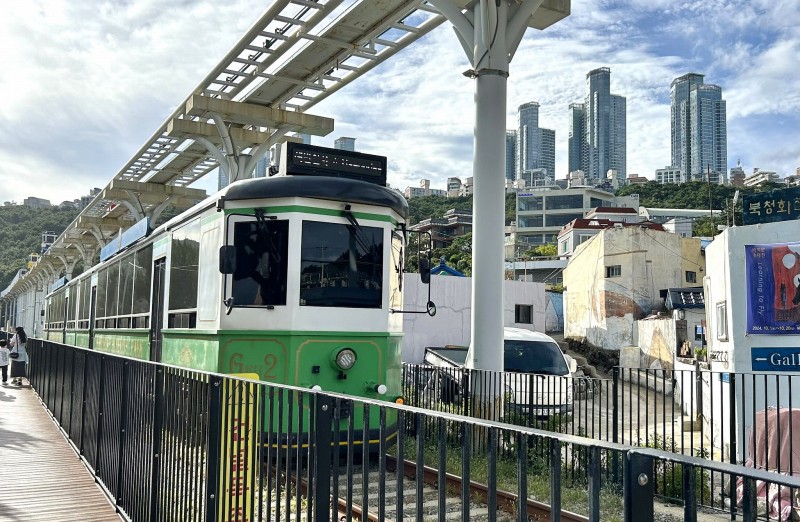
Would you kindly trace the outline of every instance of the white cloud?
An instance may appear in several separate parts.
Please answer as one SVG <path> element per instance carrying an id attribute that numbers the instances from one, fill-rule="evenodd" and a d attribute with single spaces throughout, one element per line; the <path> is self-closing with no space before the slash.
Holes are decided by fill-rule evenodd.
<path id="1" fill-rule="evenodd" d="M 5 4 L 0 26 L 0 98 L 0 180 L 5 188 L 4 199 L 20 199 L 33 195 L 57 201 L 79 197 L 95 186 L 105 186 L 266 8 L 262 0 L 234 0 L 221 9 L 209 0 L 164 2 L 147 0 L 133 2 L 30 0 Z M 556 129 L 557 176 L 565 176 L 569 103 L 582 101 L 586 91 L 585 76 L 590 69 L 603 66 L 612 68 L 612 92 L 628 98 L 628 172 L 650 176 L 669 161 L 669 82 L 690 70 L 706 74 L 706 82 L 720 85 L 728 103 L 729 157 L 741 157 L 746 168 L 757 166 L 789 174 L 800 164 L 800 121 L 800 75 L 796 67 L 800 38 L 793 24 L 799 10 L 796 0 L 730 0 L 670 2 L 663 0 L 594 1 L 572 0 L 572 16 L 544 31 L 529 30 L 514 58 L 508 85 L 507 127 L 516 126 L 516 106 L 529 101 L 540 102 L 540 126 Z M 358 149 L 389 156 L 392 184 L 403 188 L 427 177 L 440 188 L 448 176 L 471 176 L 474 119 L 473 82 L 460 74 L 469 67 L 450 27 L 443 26 L 309 111 L 336 119 L 336 131 L 314 143 L 331 145 L 335 136 L 355 136 Z M 766 126 L 780 130 L 761 140 L 751 138 Z"/>

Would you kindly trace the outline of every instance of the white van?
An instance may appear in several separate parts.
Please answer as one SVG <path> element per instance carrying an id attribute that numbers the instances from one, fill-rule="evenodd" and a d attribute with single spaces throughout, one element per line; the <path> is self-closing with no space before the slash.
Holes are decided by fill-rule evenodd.
<path id="1" fill-rule="evenodd" d="M 573 381 L 572 374 L 577 371 L 577 364 L 571 357 L 563 353 L 558 343 L 550 337 L 542 333 L 516 328 L 506 327 L 504 331 L 504 351 L 505 391 L 509 395 L 508 406 L 522 413 L 527 413 L 533 407 L 533 414 L 539 416 L 571 412 L 573 408 Z"/>
<path id="2" fill-rule="evenodd" d="M 505 403 L 509 409 L 524 414 L 543 416 L 571 412 L 573 408 L 573 373 L 577 371 L 577 363 L 562 351 L 557 342 L 546 334 L 507 326 L 504 330 L 504 374 L 499 378 L 506 398 Z M 430 348 L 425 349 L 425 362 L 442 369 L 434 384 L 441 400 L 450 401 L 460 399 L 463 376 L 461 371 L 466 361 L 467 347 Z M 489 378 L 495 383 L 497 378 L 489 374 Z"/>

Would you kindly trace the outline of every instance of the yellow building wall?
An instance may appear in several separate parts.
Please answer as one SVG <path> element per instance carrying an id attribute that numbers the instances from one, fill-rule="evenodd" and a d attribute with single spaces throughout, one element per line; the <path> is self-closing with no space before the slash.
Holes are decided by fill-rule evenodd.
<path id="1" fill-rule="evenodd" d="M 695 272 L 700 282 L 704 273 L 704 259 L 700 252 L 699 239 L 681 237 L 671 233 L 637 227 L 608 228 L 577 248 L 564 272 L 565 298 L 565 337 L 585 339 L 591 344 L 608 349 L 616 349 L 637 344 L 634 321 L 643 318 L 655 310 L 664 309 L 660 294 L 661 289 L 697 285 L 686 283 L 685 276 L 687 271 Z M 620 276 L 606 277 L 606 268 L 619 265 Z"/>

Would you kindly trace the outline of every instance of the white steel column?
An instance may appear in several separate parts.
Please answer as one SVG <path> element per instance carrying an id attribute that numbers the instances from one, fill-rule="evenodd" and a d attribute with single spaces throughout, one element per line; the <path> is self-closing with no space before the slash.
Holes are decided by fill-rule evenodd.
<path id="1" fill-rule="evenodd" d="M 476 118 L 474 132 L 473 185 L 472 312 L 471 323 L 471 340 L 466 363 L 468 367 L 496 371 L 503 371 L 504 257 L 505 183 L 505 130 L 507 99 L 507 81 L 510 62 L 527 28 L 544 0 L 480 0 L 474 3 L 471 11 L 462 9 L 472 3 L 467 0 L 428 0 L 432 5 L 452 23 L 458 38 L 473 68 L 464 75 L 475 79 Z M 471 393 L 480 397 L 481 416 L 491 418 L 499 412 L 500 389 L 477 382 Z M 566 0 L 555 2 L 549 1 L 535 26 L 543 28 L 568 15 L 570 2 Z"/>
<path id="2" fill-rule="evenodd" d="M 463 74 L 475 79 L 475 112 L 473 174 L 474 185 L 473 202 L 472 297 L 471 340 L 467 360 L 467 367 L 498 371 L 503 371 L 503 320 L 504 306 L 503 287 L 504 265 L 505 174 L 505 142 L 507 82 L 510 58 L 514 54 L 529 20 L 542 1 L 481 0 L 475 4 L 472 12 L 462 12 L 458 0 L 429 0 L 451 22 L 473 69 Z M 478 388 L 472 391 L 482 397 L 485 406 L 495 410 L 494 402 L 500 391 Z"/>
<path id="3" fill-rule="evenodd" d="M 482 54 L 488 51 L 488 57 L 484 61 L 486 69 L 477 64 L 475 84 L 476 118 L 474 130 L 473 187 L 473 228 L 472 271 L 473 278 L 472 301 L 471 340 L 467 361 L 468 367 L 497 371 L 503 371 L 503 324 L 504 302 L 503 286 L 504 264 L 505 188 L 505 140 L 508 62 L 505 53 L 505 27 L 505 9 L 498 9 L 497 34 L 489 37 L 495 41 L 491 48 L 485 50 L 480 43 L 479 28 L 475 27 L 476 51 L 483 49 Z M 480 7 L 476 5 L 476 21 Z"/>

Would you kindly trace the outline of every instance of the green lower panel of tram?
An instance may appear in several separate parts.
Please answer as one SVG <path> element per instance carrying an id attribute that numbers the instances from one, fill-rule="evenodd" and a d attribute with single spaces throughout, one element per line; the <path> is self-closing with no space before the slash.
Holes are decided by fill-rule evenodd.
<path id="1" fill-rule="evenodd" d="M 161 362 L 183 368 L 233 375 L 278 384 L 286 384 L 309 390 L 316 386 L 325 391 L 394 402 L 402 393 L 401 335 L 382 333 L 369 333 L 262 331 L 214 331 L 194 329 L 172 329 L 163 331 Z M 270 439 L 282 446 L 306 443 L 309 424 L 309 398 L 306 394 L 301 402 L 296 391 L 292 393 L 290 409 L 288 391 L 274 390 L 271 402 L 268 387 L 263 396 L 262 418 L 264 432 L 272 432 Z M 94 350 L 146 360 L 151 359 L 149 331 L 141 329 L 95 330 Z M 361 403 L 344 400 L 333 421 L 339 424 L 342 444 L 346 444 L 348 424 L 352 418 L 356 445 L 363 443 L 364 408 Z M 368 416 L 368 443 L 378 443 L 379 408 L 370 406 Z M 343 349 L 351 349 L 356 358 L 352 368 L 344 369 L 337 366 L 336 356 Z M 89 338 L 87 331 L 67 331 L 67 344 L 87 347 Z M 386 438 L 394 436 L 397 420 L 393 410 L 386 410 Z M 279 400 L 285 404 L 282 410 L 277 405 Z"/>
<path id="2" fill-rule="evenodd" d="M 194 330 L 172 330 L 164 333 L 162 361 L 169 364 L 295 386 L 306 389 L 318 386 L 321 390 L 354 396 L 393 401 L 402 393 L 401 336 L 380 333 L 225 331 L 209 334 Z M 310 421 L 308 395 L 301 400 L 297 392 L 291 394 L 292 407 L 288 407 L 290 392 L 274 390 L 270 401 L 268 388 L 263 399 L 263 430 L 274 434 L 269 438 L 282 446 L 305 443 Z M 364 408 L 362 404 L 346 401 L 338 411 L 335 420 L 342 432 L 346 432 L 351 418 L 357 445 L 363 442 Z M 379 409 L 373 406 L 368 413 L 368 438 L 377 444 L 379 424 Z M 344 349 L 351 349 L 357 359 L 351 368 L 345 370 L 337 366 L 336 357 Z M 387 437 L 396 425 L 396 416 L 393 411 L 387 411 Z M 284 402 L 283 410 L 277 407 L 278 402 Z M 385 386 L 385 393 L 380 393 L 381 385 Z M 342 435 L 341 440 L 346 444 L 346 436 Z"/>

